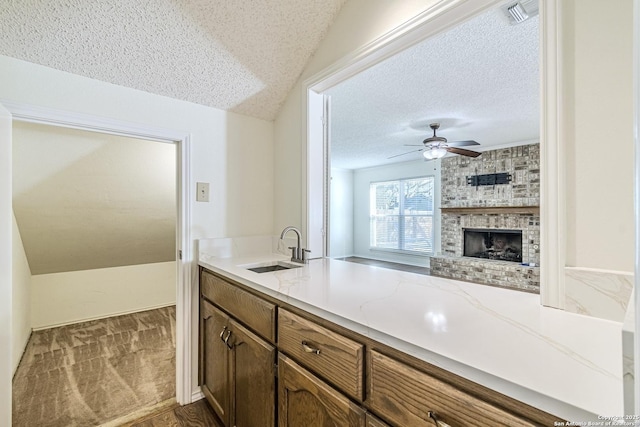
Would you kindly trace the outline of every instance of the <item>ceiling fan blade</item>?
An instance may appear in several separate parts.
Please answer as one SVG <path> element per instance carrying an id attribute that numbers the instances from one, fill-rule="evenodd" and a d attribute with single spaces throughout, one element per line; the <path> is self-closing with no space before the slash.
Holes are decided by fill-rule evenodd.
<path id="1" fill-rule="evenodd" d="M 452 153 L 470 157 L 477 157 L 481 155 L 481 153 L 469 150 L 453 147 L 447 147 L 445 148 L 448 152 Z"/>
<path id="2" fill-rule="evenodd" d="M 450 146 L 454 147 L 467 146 L 480 145 L 479 143 L 473 140 L 467 140 L 463 141 L 459 141 L 447 142 L 447 145 Z"/>
<path id="3" fill-rule="evenodd" d="M 403 144 L 403 146 L 417 146 L 415 147 L 419 146 L 421 147 L 425 145 L 423 144 Z"/>
<path id="4" fill-rule="evenodd" d="M 389 157 L 386 159 L 391 159 L 397 157 L 412 153 L 417 152 L 419 152 L 424 150 L 424 148 L 418 150 L 414 150 L 407 152 L 403 153 Z"/>

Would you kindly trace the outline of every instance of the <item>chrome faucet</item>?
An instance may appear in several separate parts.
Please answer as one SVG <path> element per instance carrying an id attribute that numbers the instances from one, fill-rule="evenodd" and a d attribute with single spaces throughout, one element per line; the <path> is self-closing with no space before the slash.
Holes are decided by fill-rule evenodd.
<path id="1" fill-rule="evenodd" d="M 291 262 L 304 263 L 304 264 L 308 263 L 307 253 L 310 253 L 311 251 L 307 249 L 301 248 L 301 233 L 297 228 L 292 226 L 287 226 L 282 232 L 280 238 L 282 240 L 287 232 L 292 231 L 296 233 L 297 237 L 297 246 L 288 247 L 292 250 Z"/>

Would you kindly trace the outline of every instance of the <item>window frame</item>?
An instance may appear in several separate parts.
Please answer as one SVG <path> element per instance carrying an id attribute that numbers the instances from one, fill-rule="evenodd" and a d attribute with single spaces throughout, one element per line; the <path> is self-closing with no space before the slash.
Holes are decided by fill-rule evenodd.
<path id="1" fill-rule="evenodd" d="M 436 194 L 436 176 L 434 174 L 399 178 L 389 180 L 369 181 L 369 250 L 374 251 L 385 252 L 422 257 L 429 257 L 435 255 L 435 250 L 436 238 L 435 233 L 436 217 L 435 210 L 436 202 L 435 198 Z M 405 182 L 419 179 L 430 179 L 432 187 L 431 196 L 431 204 L 432 208 L 430 214 L 404 214 L 404 189 Z M 430 243 L 431 251 L 418 251 L 409 249 L 405 249 L 405 237 L 404 228 L 407 217 L 411 218 L 422 217 L 431 217 L 431 222 Z M 373 186 L 379 184 L 391 184 L 398 183 L 399 187 L 398 192 L 400 196 L 399 199 L 398 214 L 388 215 L 379 215 L 372 212 L 372 206 L 371 191 Z M 398 239 L 397 244 L 398 248 L 386 248 L 375 246 L 373 239 L 373 223 L 376 218 L 381 218 L 384 217 L 398 217 Z"/>

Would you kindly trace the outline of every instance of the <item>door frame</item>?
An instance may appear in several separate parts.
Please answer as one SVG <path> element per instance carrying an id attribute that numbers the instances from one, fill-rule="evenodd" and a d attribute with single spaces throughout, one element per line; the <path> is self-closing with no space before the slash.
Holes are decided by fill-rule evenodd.
<path id="1" fill-rule="evenodd" d="M 176 168 L 176 197 L 177 201 L 176 242 L 176 376 L 176 399 L 179 404 L 187 404 L 193 402 L 192 365 L 192 350 L 191 339 L 192 335 L 191 308 L 194 287 L 192 280 L 196 277 L 193 246 L 191 242 L 191 214 L 190 210 L 191 190 L 190 132 L 181 130 L 168 129 L 126 122 L 119 120 L 19 103 L 8 100 L 0 99 L 0 103 L 13 115 L 13 121 L 27 122 L 135 138 L 177 145 Z"/>

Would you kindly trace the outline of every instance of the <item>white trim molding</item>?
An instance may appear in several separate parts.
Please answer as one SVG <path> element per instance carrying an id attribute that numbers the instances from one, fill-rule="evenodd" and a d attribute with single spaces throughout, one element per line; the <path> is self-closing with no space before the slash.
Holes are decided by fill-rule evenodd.
<path id="1" fill-rule="evenodd" d="M 540 51 L 541 95 L 541 126 L 540 130 L 541 166 L 540 212 L 541 222 L 541 301 L 543 305 L 563 309 L 565 305 L 566 228 L 565 183 L 564 165 L 566 164 L 566 154 L 562 142 L 564 100 L 562 94 L 562 54 L 561 5 L 559 0 L 542 0 L 540 4 L 540 29 L 541 47 Z"/>
<path id="2" fill-rule="evenodd" d="M 634 207 L 635 229 L 635 261 L 634 272 L 635 270 L 633 304 L 634 308 L 635 318 L 633 322 L 634 331 L 633 350 L 633 370 L 635 379 L 632 396 L 628 397 L 635 409 L 634 414 L 640 414 L 640 333 L 640 316 L 636 313 L 640 313 L 640 192 L 640 0 L 634 0 L 633 7 L 633 106 L 634 123 L 633 127 L 635 154 L 635 164 Z"/>
<path id="3" fill-rule="evenodd" d="M 310 89 L 316 92 L 323 92 L 359 73 L 424 40 L 447 30 L 503 2 L 503 0 L 443 0 L 432 7 L 422 12 L 403 24 L 340 59 L 330 66 L 324 69 L 305 80 L 302 85 L 303 95 Z"/>
<path id="4" fill-rule="evenodd" d="M 190 202 L 191 198 L 190 143 L 191 135 L 185 131 L 148 126 L 74 112 L 66 111 L 19 103 L 8 100 L 0 99 L 0 104 L 5 106 L 12 114 L 14 120 L 37 123 L 149 140 L 165 143 L 174 143 L 178 145 L 177 168 L 177 242 L 176 249 L 182 253 L 181 260 L 176 253 L 177 265 L 176 316 L 176 401 L 181 404 L 191 404 L 193 397 L 192 370 L 192 324 L 191 320 L 192 304 L 197 275 L 193 273 L 195 267 L 193 246 L 190 233 L 191 221 Z"/>
<path id="5" fill-rule="evenodd" d="M 193 392 L 191 398 L 191 402 L 195 402 L 200 400 L 205 398 L 203 397 L 205 397 L 201 389 L 202 388 L 198 386 Z"/>
<path id="6" fill-rule="evenodd" d="M 12 301 L 12 276 L 13 272 L 12 253 L 12 199 L 11 195 L 12 175 L 11 147 L 12 139 L 12 116 L 9 110 L 0 103 L 0 257 L 0 390 L 0 425 L 10 426 L 12 414 L 12 340 L 11 327 L 13 306 Z"/>

